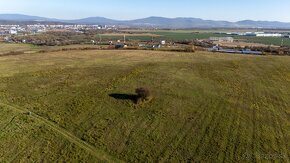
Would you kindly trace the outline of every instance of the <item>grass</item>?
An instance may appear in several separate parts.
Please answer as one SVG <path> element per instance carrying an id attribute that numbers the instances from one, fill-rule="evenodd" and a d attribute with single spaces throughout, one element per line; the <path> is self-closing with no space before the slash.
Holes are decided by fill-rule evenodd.
<path id="1" fill-rule="evenodd" d="M 30 160 L 41 162 L 45 160 L 57 160 L 63 162 L 70 162 L 74 160 L 83 161 L 107 161 L 111 159 L 106 156 L 103 152 L 95 151 L 94 147 L 91 147 L 87 144 L 83 142 L 79 139 L 71 135 L 71 134 L 60 128 L 55 126 L 52 122 L 48 121 L 41 117 L 36 115 L 31 116 L 21 108 L 19 109 L 12 105 L 8 105 L 1 102 L 1 116 L 6 117 L 0 121 L 4 124 L 1 129 L 3 131 L 0 135 L 1 142 L 0 147 L 1 150 L 0 161 L 4 161 L 12 162 L 10 161 L 26 162 Z M 59 151 L 56 156 L 55 150 Z"/>
<path id="2" fill-rule="evenodd" d="M 183 40 L 202 39 L 207 39 L 210 37 L 232 37 L 235 39 L 242 40 L 246 42 L 256 43 L 260 43 L 268 45 L 276 45 L 280 46 L 283 39 L 283 45 L 288 46 L 290 46 L 290 39 L 288 38 L 269 37 L 263 37 L 245 36 L 228 35 L 222 34 L 218 34 L 207 32 L 200 33 L 180 32 L 157 32 L 153 34 L 163 35 L 161 37 L 161 39 L 174 40 Z"/>
<path id="3" fill-rule="evenodd" d="M 233 37 L 234 39 L 241 40 L 252 43 L 259 43 L 269 45 L 275 45 L 280 46 L 283 39 L 283 45 L 286 46 L 290 46 L 290 39 L 288 38 L 267 37 L 263 37 L 245 36 L 230 35 L 222 34 L 214 34 L 216 33 L 210 31 L 206 32 L 207 31 L 201 31 L 200 33 L 196 33 L 193 31 L 189 31 L 183 30 L 185 31 L 180 30 L 182 31 L 159 31 L 155 32 L 149 31 L 146 32 L 151 33 L 158 36 L 153 37 L 153 39 L 156 40 L 178 41 L 186 40 L 201 39 L 207 39 L 211 37 Z M 152 37 L 148 36 L 130 36 L 126 39 L 132 40 L 151 41 Z M 107 35 L 102 38 L 104 38 L 114 40 L 121 40 L 124 38 L 121 36 L 113 36 Z"/>
<path id="4" fill-rule="evenodd" d="M 184 40 L 201 39 L 208 39 L 210 37 L 217 37 L 221 36 L 221 34 L 207 33 L 208 32 L 200 33 L 184 32 L 157 32 L 153 34 L 161 35 L 161 39 L 171 40 L 175 41 L 173 40 Z M 223 34 L 222 36 L 224 36 Z"/>
<path id="5" fill-rule="evenodd" d="M 132 41 L 133 40 L 147 41 L 151 41 L 151 39 L 152 41 L 152 36 L 126 36 L 126 40 Z M 107 35 L 105 35 L 101 37 L 103 38 L 101 39 L 106 40 L 115 40 L 113 41 L 119 40 L 123 41 L 124 40 L 124 36 Z M 153 37 L 153 38 L 157 38 L 155 37 Z"/>
<path id="6" fill-rule="evenodd" d="M 89 44 L 79 44 L 60 46 L 38 46 L 30 44 L 24 44 L 6 43 L 0 43 L 0 56 L 7 55 L 18 55 L 26 53 L 34 53 L 43 52 L 60 51 L 71 50 L 90 49 L 97 49 L 101 47 L 107 48 L 106 47 L 108 46 L 101 46 Z"/>
<path id="7" fill-rule="evenodd" d="M 243 40 L 246 40 L 246 42 L 257 43 L 259 43 L 269 45 L 275 45 L 280 46 L 282 43 L 283 41 L 283 45 L 288 46 L 290 46 L 290 39 L 288 38 L 271 37 L 245 37 L 239 36 L 241 37 L 235 37 L 235 38 Z"/>
<path id="8" fill-rule="evenodd" d="M 0 152 L 0 162 L 62 161 L 73 162 L 79 161 L 90 162 L 106 161 L 145 162 L 155 162 L 159 161 L 168 162 L 192 161 L 213 162 L 241 162 L 250 161 L 257 162 L 270 161 L 289 162 L 290 120 L 290 61 L 289 57 L 232 55 L 203 52 L 193 53 L 183 53 L 148 51 L 116 51 L 69 51 L 40 54 L 24 54 L 16 56 L 6 56 L 0 57 Z M 136 106 L 131 99 L 113 98 L 109 95 L 115 94 L 130 95 L 134 93 L 135 88 L 145 86 L 153 90 L 154 99 L 144 105 Z M 27 114 L 30 110 L 31 115 Z"/>
<path id="9" fill-rule="evenodd" d="M 12 44 L 4 43 L 0 43 L 0 54 L 7 53 L 12 51 L 17 52 L 28 51 L 32 51 L 36 49 L 37 49 L 37 47 L 32 45 L 26 44 Z"/>

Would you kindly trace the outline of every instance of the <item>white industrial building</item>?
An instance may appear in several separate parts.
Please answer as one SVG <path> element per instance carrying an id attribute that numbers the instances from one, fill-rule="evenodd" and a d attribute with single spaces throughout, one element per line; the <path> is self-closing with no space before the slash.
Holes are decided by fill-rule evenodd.
<path id="1" fill-rule="evenodd" d="M 234 39 L 231 37 L 210 37 L 209 40 L 212 41 L 225 42 L 234 42 Z"/>
<path id="2" fill-rule="evenodd" d="M 279 33 L 271 33 L 257 32 L 246 32 L 244 33 L 239 33 L 239 35 L 244 36 L 249 36 L 264 37 L 283 37 L 283 35 Z"/>
<path id="3" fill-rule="evenodd" d="M 16 35 L 17 34 L 17 30 L 11 30 L 10 29 L 9 34 L 13 35 Z"/>
<path id="4" fill-rule="evenodd" d="M 247 32 L 243 33 L 239 34 L 239 35 L 246 36 L 256 36 L 256 33 L 252 32 Z"/>
<path id="5" fill-rule="evenodd" d="M 259 37 L 281 37 L 284 35 L 277 33 L 256 33 L 256 36 Z"/>

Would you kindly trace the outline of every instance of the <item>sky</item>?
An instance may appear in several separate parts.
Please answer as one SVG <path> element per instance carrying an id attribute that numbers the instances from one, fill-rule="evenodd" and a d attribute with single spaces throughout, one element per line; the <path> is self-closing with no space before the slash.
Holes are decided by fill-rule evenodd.
<path id="1" fill-rule="evenodd" d="M 62 19 L 76 19 L 97 16 L 121 20 L 128 20 L 153 16 L 158 16 L 171 18 L 180 17 L 191 17 L 212 20 L 225 20 L 229 21 L 252 20 L 262 20 L 277 21 L 290 22 L 290 0 L 0 0 L 0 14 L 14 13 Z"/>

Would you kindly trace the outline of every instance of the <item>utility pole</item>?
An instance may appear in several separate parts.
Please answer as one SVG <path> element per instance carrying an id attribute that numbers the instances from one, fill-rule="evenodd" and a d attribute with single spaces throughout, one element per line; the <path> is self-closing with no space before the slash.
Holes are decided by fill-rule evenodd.
<path id="1" fill-rule="evenodd" d="M 284 39 L 282 39 L 281 43 L 281 47 L 282 47 L 284 43 Z"/>
<path id="2" fill-rule="evenodd" d="M 99 34 L 100 42 L 99 40 L 100 44 L 102 40 L 101 34 Z"/>
<path id="3" fill-rule="evenodd" d="M 126 42 L 126 37 L 124 33 L 124 45 Z"/>

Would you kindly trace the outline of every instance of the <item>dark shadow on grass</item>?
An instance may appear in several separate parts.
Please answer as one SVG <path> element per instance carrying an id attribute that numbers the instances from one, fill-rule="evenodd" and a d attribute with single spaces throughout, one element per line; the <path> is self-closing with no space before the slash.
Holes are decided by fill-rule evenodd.
<path id="1" fill-rule="evenodd" d="M 134 94 L 126 94 L 112 93 L 114 94 L 109 94 L 109 96 L 117 100 L 130 100 L 135 103 L 136 103 L 136 102 L 138 98 L 138 96 Z"/>

